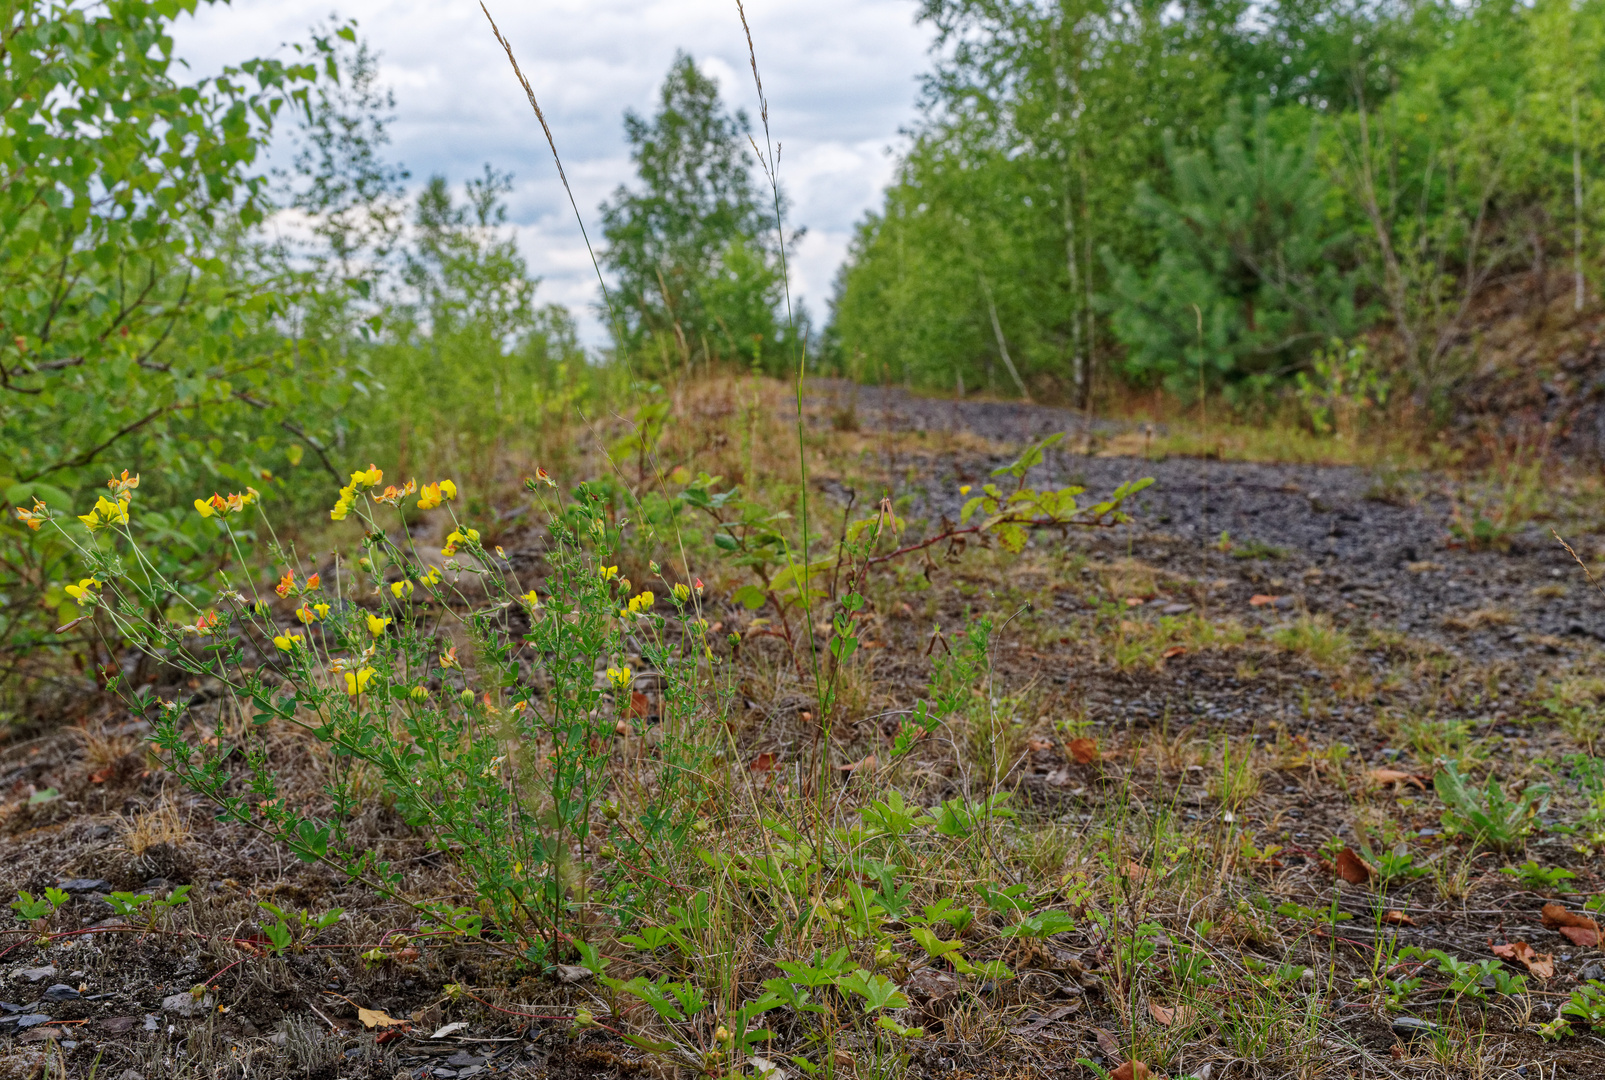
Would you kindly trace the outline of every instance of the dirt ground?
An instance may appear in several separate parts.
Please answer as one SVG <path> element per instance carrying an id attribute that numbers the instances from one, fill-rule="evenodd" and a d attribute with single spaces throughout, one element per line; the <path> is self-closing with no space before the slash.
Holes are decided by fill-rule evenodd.
<path id="1" fill-rule="evenodd" d="M 1328 1076 L 1605 1077 L 1605 1041 L 1586 1031 L 1552 1044 L 1533 1032 L 1584 978 L 1605 978 L 1605 951 L 1575 945 L 1539 919 L 1548 900 L 1573 907 L 1605 890 L 1600 852 L 1565 830 L 1567 799 L 1558 799 L 1520 858 L 1576 874 L 1557 888 L 1533 890 L 1444 835 L 1430 781 L 1435 758 L 1475 751 L 1519 774 L 1566 780 L 1559 764 L 1594 726 L 1605 600 L 1548 530 L 1557 529 L 1588 562 L 1605 553 L 1605 519 L 1587 498 L 1554 491 L 1549 517 L 1526 524 L 1495 550 L 1469 550 L 1450 533 L 1460 491 L 1445 477 L 1325 467 L 1112 456 L 1105 449 L 1116 428 L 1046 407 L 915 398 L 893 390 L 825 385 L 810 400 L 814 431 L 853 429 L 867 436 L 873 458 L 856 475 L 881 475 L 908 520 L 957 519 L 963 495 L 1028 439 L 1069 431 L 1032 479 L 1100 491 L 1151 475 L 1127 526 L 1064 537 L 1038 535 L 1017 563 L 980 551 L 937 564 L 928 590 L 882 590 L 871 640 L 873 700 L 895 700 L 926 678 L 933 644 L 980 606 L 1016 615 L 1000 633 L 995 681 L 1029 696 L 1036 717 L 1014 736 L 1010 783 L 1033 818 L 1076 831 L 1118 800 L 1164 809 L 1201 828 L 1221 820 L 1222 801 L 1204 775 L 1228 745 L 1254 746 L 1260 781 L 1225 817 L 1260 849 L 1279 849 L 1242 872 L 1240 884 L 1280 903 L 1352 914 L 1342 931 L 1293 934 L 1277 960 L 1332 988 L 1318 1005 Z M 0 749 L 0 890 L 68 891 L 45 936 L 14 921 L 0 940 L 0 1077 L 317 1077 L 622 1076 L 655 1067 L 604 1032 L 573 1032 L 567 1017 L 593 996 L 589 987 L 518 971 L 485 948 L 401 940 L 413 917 L 239 829 L 167 782 L 140 749 L 144 726 L 110 702 L 86 696 L 72 724 L 16 727 Z M 1012 987 L 992 990 L 979 1040 L 930 1009 L 929 1034 L 910 1054 L 908 1072 L 924 1076 L 1094 1075 L 1077 1058 L 1115 1067 L 1105 1036 L 1140 1024 L 1111 986 L 1109 943 L 1079 931 L 1059 936 Z M 1452 1037 L 1479 1045 L 1476 1070 L 1436 1058 L 1397 1025 L 1401 1016 L 1443 1023 L 1430 991 L 1387 1013 L 1349 989 L 1369 974 L 1379 902 L 1403 921 L 1388 928 L 1402 943 L 1485 957 L 1491 944 L 1524 940 L 1554 957 L 1554 975 L 1535 982 L 1525 1015 L 1491 1005 Z M 1336 879 L 1322 845 L 1335 837 L 1357 845 L 1364 815 L 1384 814 L 1426 857 L 1456 862 L 1458 887 L 1447 891 L 1426 877 L 1377 892 Z M 363 823 L 417 896 L 452 888 L 443 863 L 378 806 Z M 793 719 L 799 702 L 753 692 L 741 737 L 745 754 L 801 755 L 808 732 Z M 268 955 L 260 902 L 343 918 L 282 957 Z M 1181 1071 L 1221 1078 L 1284 1075 L 1269 1052 L 1261 1062 L 1202 1038 Z M 190 901 L 162 914 L 118 915 L 106 898 L 116 889 L 160 895 L 187 884 Z M 881 744 L 869 718 L 842 733 L 832 757 L 850 763 Z M 1584 716 L 1569 729 L 1554 721 L 1556 686 L 1582 686 Z M 863 505 L 883 495 L 828 475 L 817 486 L 826 498 Z M 407 1021 L 406 1027 L 365 1028 L 359 1007 Z M 1102 752 L 1090 762 L 1070 750 L 1070 735 L 1093 739 Z M 1377 769 L 1404 777 L 1375 784 Z"/>

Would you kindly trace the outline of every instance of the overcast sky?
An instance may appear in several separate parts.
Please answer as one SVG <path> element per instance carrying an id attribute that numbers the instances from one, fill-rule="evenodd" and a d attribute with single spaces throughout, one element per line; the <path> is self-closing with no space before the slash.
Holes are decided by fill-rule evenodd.
<path id="1" fill-rule="evenodd" d="M 236 0 L 179 19 L 176 51 L 201 75 L 254 55 L 287 55 L 281 43 L 305 39 L 309 26 L 333 13 L 358 20 L 359 31 L 380 54 L 382 78 L 396 93 L 392 156 L 411 170 L 414 185 L 434 172 L 459 183 L 487 163 L 516 175 L 509 209 L 524 253 L 543 282 L 539 299 L 567 304 L 585 321 L 588 340 L 597 341 L 601 329 L 590 310 L 597 296 L 595 279 L 538 124 L 474 0 Z M 770 106 L 771 131 L 784 148 L 780 175 L 794 205 L 792 221 L 809 229 L 794 265 L 794 287 L 820 319 L 853 225 L 878 199 L 891 174 L 900 133 L 914 118 L 918 75 L 925 67 L 930 31 L 914 23 L 915 0 L 748 0 L 747 12 Z M 487 0 L 546 113 L 588 228 L 598 237 L 597 205 L 632 176 L 622 133 L 623 110 L 651 113 L 658 87 L 678 48 L 687 50 L 718 81 L 726 103 L 759 117 L 736 0 Z"/>

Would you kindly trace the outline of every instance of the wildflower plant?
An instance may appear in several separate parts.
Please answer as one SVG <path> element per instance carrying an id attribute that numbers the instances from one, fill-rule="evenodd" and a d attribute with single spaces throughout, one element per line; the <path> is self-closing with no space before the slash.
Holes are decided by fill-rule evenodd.
<path id="1" fill-rule="evenodd" d="M 87 535 L 49 510 L 34 511 L 72 543 L 90 574 L 70 593 L 83 608 L 97 610 L 117 636 L 180 670 L 221 684 L 224 700 L 212 718 L 184 701 L 155 701 L 144 686 L 127 697 L 153 720 L 153 745 L 174 775 L 218 804 L 222 817 L 263 831 L 307 861 L 323 861 L 394 896 L 401 880 L 381 847 L 353 831 L 353 822 L 376 784 L 401 817 L 455 864 L 476 902 L 466 908 L 438 902 L 421 906 L 438 930 L 477 936 L 535 959 L 570 938 L 569 922 L 579 904 L 618 899 L 644 903 L 692 830 L 706 756 L 707 692 L 716 657 L 684 591 L 667 590 L 674 632 L 651 591 L 637 590 L 609 564 L 620 534 L 585 484 L 566 503 L 530 482 L 548 517 L 550 542 L 541 583 L 523 583 L 454 512 L 455 487 L 449 480 L 425 486 L 421 501 L 448 509 L 453 527 L 439 556 L 419 551 L 400 516 L 416 485 L 382 487 L 383 472 L 372 466 L 352 474 L 331 515 L 361 523 L 359 550 L 337 559 L 331 574 L 306 573 L 292 552 L 271 548 L 285 570 L 264 597 L 249 569 L 235 570 L 205 606 L 192 602 L 141 548 L 130 529 L 131 487 Z M 270 752 L 269 735 L 288 724 L 320 743 L 331 764 L 322 807 L 291 804 Z M 617 783 L 623 746 L 649 722 L 624 657 L 644 656 L 664 703 L 653 761 L 632 760 L 629 784 Z M 248 569 L 236 522 L 261 508 L 255 492 L 195 500 L 196 513 L 213 520 Z M 598 852 L 608 859 L 600 873 L 586 859 Z M 151 614 L 182 611 L 176 620 Z"/>

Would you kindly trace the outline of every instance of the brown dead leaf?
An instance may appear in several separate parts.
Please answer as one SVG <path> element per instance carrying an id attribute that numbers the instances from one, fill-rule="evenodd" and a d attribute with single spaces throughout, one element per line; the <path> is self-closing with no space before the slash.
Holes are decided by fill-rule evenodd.
<path id="1" fill-rule="evenodd" d="M 1546 903 L 1541 910 L 1541 918 L 1544 926 L 1558 931 L 1579 947 L 1594 947 L 1600 943 L 1600 933 L 1598 923 L 1593 919 L 1570 912 L 1560 904 Z"/>
<path id="2" fill-rule="evenodd" d="M 1430 778 L 1399 770 L 1378 768 L 1370 770 L 1366 774 L 1371 783 L 1377 786 L 1402 783 L 1412 785 L 1418 789 L 1425 790 L 1425 781 Z"/>
<path id="3" fill-rule="evenodd" d="M 1121 1053 L 1118 1041 L 1112 1033 L 1105 1029 L 1094 1026 L 1092 1030 L 1100 1050 L 1105 1057 L 1112 1058 L 1119 1057 Z"/>
<path id="4" fill-rule="evenodd" d="M 1033 752 L 1044 751 L 1052 749 L 1054 744 L 1050 741 L 1046 740 L 1033 738 L 1027 741 L 1028 750 Z"/>
<path id="5" fill-rule="evenodd" d="M 89 775 L 90 782 L 94 784 L 102 784 L 112 777 L 115 772 L 115 765 L 108 765 L 103 768 Z"/>
<path id="6" fill-rule="evenodd" d="M 1176 645 L 1168 648 L 1163 651 L 1161 655 L 1162 659 L 1169 659 L 1184 655 L 1187 651 L 1186 646 Z"/>
<path id="7" fill-rule="evenodd" d="M 1357 885 L 1367 884 L 1375 875 L 1375 870 L 1350 848 L 1346 847 L 1338 853 L 1334 863 L 1334 871 L 1341 879 L 1350 884 Z"/>
<path id="8" fill-rule="evenodd" d="M 1134 883 L 1140 883 L 1146 880 L 1150 873 L 1148 868 L 1140 865 L 1129 859 L 1121 872 L 1123 876 L 1127 877 Z"/>
<path id="9" fill-rule="evenodd" d="M 1128 1060 L 1110 1073 L 1111 1080 L 1165 1080 L 1164 1075 L 1155 1073 L 1140 1061 Z"/>
<path id="10" fill-rule="evenodd" d="M 749 766 L 749 770 L 753 772 L 765 772 L 772 771 L 778 763 L 778 754 L 774 752 L 762 752 L 754 757 Z"/>
<path id="11" fill-rule="evenodd" d="M 1079 764 L 1085 765 L 1097 763 L 1100 759 L 1100 755 L 1096 741 L 1089 738 L 1082 737 L 1070 741 L 1069 750 L 1074 760 Z"/>
<path id="12" fill-rule="evenodd" d="M 1275 603 L 1280 597 L 1268 594 L 1257 594 L 1252 596 L 1249 602 L 1254 607 L 1260 607 Z"/>
<path id="13" fill-rule="evenodd" d="M 376 1010 L 358 1007 L 357 1012 L 358 1019 L 366 1028 L 371 1029 L 378 1027 L 390 1027 L 405 1024 L 407 1021 L 390 1017 L 382 1010 Z"/>
<path id="14" fill-rule="evenodd" d="M 1491 946 L 1491 950 L 1495 956 L 1518 961 L 1523 964 L 1530 973 L 1541 979 L 1547 979 L 1553 976 L 1554 972 L 1553 954 L 1538 954 L 1525 940 L 1512 943 Z"/>
<path id="15" fill-rule="evenodd" d="M 857 761 L 841 765 L 837 767 L 839 771 L 845 774 L 850 774 L 862 770 L 873 772 L 877 766 L 877 758 L 875 754 L 871 754 Z"/>
<path id="16" fill-rule="evenodd" d="M 1388 910 L 1383 913 L 1381 917 L 1384 923 L 1396 925 L 1412 926 L 1416 925 L 1415 921 L 1405 912 L 1397 910 Z"/>
<path id="17" fill-rule="evenodd" d="M 1195 1010 L 1187 1006 L 1166 1006 L 1150 1001 L 1148 1005 L 1149 1012 L 1157 1022 L 1166 1027 L 1176 1026 L 1187 1027 L 1195 1017 Z"/>
<path id="18" fill-rule="evenodd" d="M 650 702 L 646 695 L 638 691 L 632 690 L 630 697 L 629 716 L 646 719 L 650 714 Z"/>
<path id="19" fill-rule="evenodd" d="M 1559 927 L 1559 932 L 1576 946 L 1584 948 L 1591 948 L 1599 945 L 1601 939 L 1600 932 L 1596 929 L 1574 926 Z"/>

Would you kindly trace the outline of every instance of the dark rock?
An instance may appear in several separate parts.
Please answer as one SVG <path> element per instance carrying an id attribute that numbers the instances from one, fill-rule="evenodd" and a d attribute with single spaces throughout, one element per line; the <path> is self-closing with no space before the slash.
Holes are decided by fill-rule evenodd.
<path id="1" fill-rule="evenodd" d="M 474 1055 L 464 1050 L 460 1050 L 446 1059 L 445 1064 L 454 1068 L 461 1069 L 485 1064 L 486 1058 Z"/>
<path id="2" fill-rule="evenodd" d="M 1411 1039 L 1421 1035 L 1434 1033 L 1437 1029 L 1436 1025 L 1422 1019 L 1405 1016 L 1394 1018 L 1390 1026 L 1393 1033 L 1397 1036 L 1404 1039 Z"/>
<path id="3" fill-rule="evenodd" d="M 78 990 L 68 985 L 59 983 L 51 986 L 43 993 L 42 1000 L 50 1002 L 61 1002 L 75 1000 L 82 996 Z"/>
<path id="4" fill-rule="evenodd" d="M 30 1013 L 17 1016 L 14 1022 L 19 1029 L 30 1028 L 48 1022 L 52 1019 L 49 1015 L 40 1013 Z M 12 1022 L 7 1019 L 0 1022 Z"/>
<path id="5" fill-rule="evenodd" d="M 112 884 L 104 879 L 74 878 L 59 881 L 57 887 L 63 891 L 76 895 L 88 894 L 98 892 L 112 892 Z"/>
<path id="6" fill-rule="evenodd" d="M 35 983 L 56 975 L 56 968 L 50 965 L 40 967 L 24 969 L 16 973 L 18 977 L 24 978 L 31 983 Z"/>

